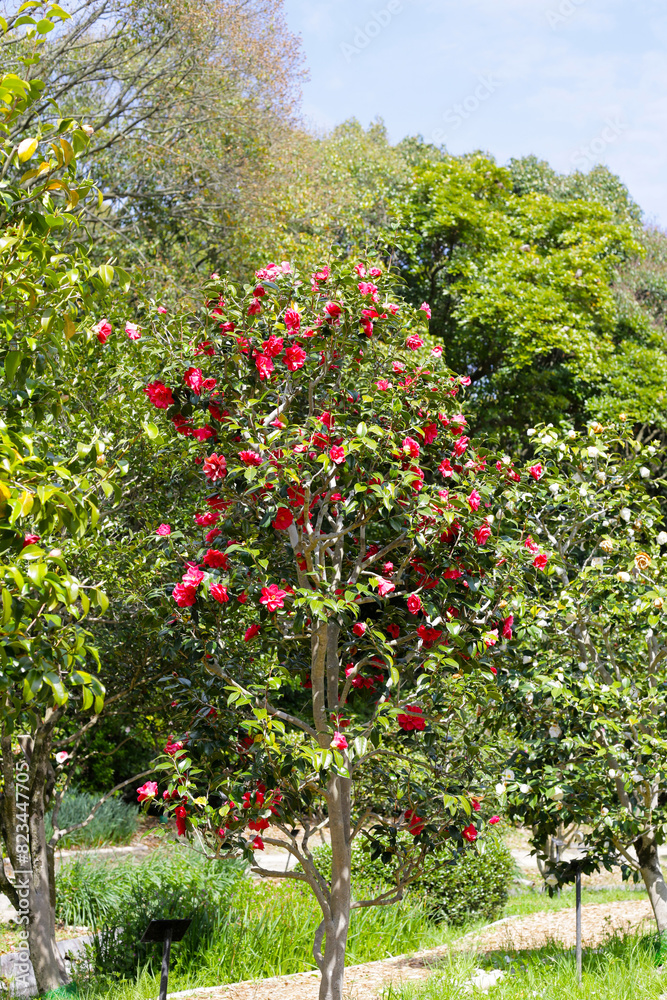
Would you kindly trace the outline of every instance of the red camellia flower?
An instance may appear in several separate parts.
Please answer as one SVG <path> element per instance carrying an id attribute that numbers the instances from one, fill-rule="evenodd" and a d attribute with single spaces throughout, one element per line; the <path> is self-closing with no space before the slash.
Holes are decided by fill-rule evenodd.
<path id="1" fill-rule="evenodd" d="M 353 627 L 352 631 L 356 636 L 360 637 L 364 635 L 367 629 L 366 623 L 362 622 L 357 622 Z"/>
<path id="2" fill-rule="evenodd" d="M 536 554 L 539 552 L 539 545 L 534 541 L 530 535 L 524 540 L 524 545 L 531 553 Z"/>
<path id="3" fill-rule="evenodd" d="M 381 391 L 386 391 L 390 388 L 390 384 L 386 379 L 381 379 L 376 382 L 377 388 Z"/>
<path id="4" fill-rule="evenodd" d="M 299 312 L 292 308 L 288 308 L 285 313 L 284 318 L 284 322 L 287 329 L 291 331 L 299 330 L 301 321 L 301 317 Z"/>
<path id="5" fill-rule="evenodd" d="M 260 632 L 261 626 L 258 624 L 254 624 L 249 626 L 244 635 L 244 641 L 247 642 L 253 638 Z"/>
<path id="6" fill-rule="evenodd" d="M 416 594 L 410 594 L 407 600 L 407 607 L 411 614 L 415 615 L 419 613 L 422 609 L 422 602 L 420 597 Z"/>
<path id="7" fill-rule="evenodd" d="M 417 813 L 412 810 L 406 810 L 405 814 L 405 818 L 409 825 L 409 831 L 413 837 L 415 837 L 422 833 L 424 829 L 425 823 L 422 817 L 418 816 Z"/>
<path id="8" fill-rule="evenodd" d="M 303 367 L 307 356 L 305 351 L 300 345 L 290 345 L 285 352 L 285 364 L 290 371 L 295 371 Z"/>
<path id="9" fill-rule="evenodd" d="M 472 511 L 477 511 L 480 505 L 481 497 L 477 490 L 473 489 L 471 493 L 467 499 L 467 501 Z"/>
<path id="10" fill-rule="evenodd" d="M 422 716 L 422 708 L 415 705 L 407 705 L 405 713 L 402 713 L 397 716 L 397 722 L 402 729 L 407 732 L 415 730 L 418 731 L 424 731 L 426 723 Z"/>
<path id="11" fill-rule="evenodd" d="M 345 460 L 345 452 L 343 447 L 339 445 L 332 447 L 329 452 L 329 455 L 332 461 L 337 465 L 342 464 Z"/>
<path id="12" fill-rule="evenodd" d="M 431 444 L 436 439 L 438 432 L 438 428 L 436 422 L 427 423 L 422 430 L 424 438 L 424 443 L 427 445 Z"/>
<path id="13" fill-rule="evenodd" d="M 488 821 L 490 825 L 495 825 L 500 822 L 500 817 L 497 815 L 493 815 Z"/>
<path id="14" fill-rule="evenodd" d="M 171 535 L 171 528 L 169 524 L 163 524 L 160 524 L 156 530 L 156 535 L 164 537 Z"/>
<path id="15" fill-rule="evenodd" d="M 284 608 L 284 600 L 288 592 L 279 588 L 276 584 L 272 584 L 267 587 L 263 587 L 261 592 L 260 603 L 265 605 L 269 611 L 273 612 L 280 608 Z"/>
<path id="16" fill-rule="evenodd" d="M 544 570 L 546 567 L 549 558 L 548 554 L 542 553 L 537 555 L 533 561 L 533 565 L 540 570 Z"/>
<path id="17" fill-rule="evenodd" d="M 477 544 L 481 546 L 485 545 L 491 535 L 491 529 L 488 524 L 484 523 L 473 532 Z"/>
<path id="18" fill-rule="evenodd" d="M 172 743 L 170 738 L 164 749 L 166 755 L 173 756 L 181 750 L 183 749 L 183 742 L 179 740 Z"/>
<path id="19" fill-rule="evenodd" d="M 251 845 L 254 851 L 260 851 L 265 849 L 265 845 L 261 837 L 258 835 L 252 841 Z"/>
<path id="20" fill-rule="evenodd" d="M 279 508 L 273 521 L 272 522 L 273 527 L 277 530 L 287 530 L 293 522 L 294 518 L 290 510 L 286 508 Z"/>
<path id="21" fill-rule="evenodd" d="M 398 639 L 400 635 L 400 628 L 396 623 L 392 623 L 387 626 L 387 631 L 394 639 Z"/>
<path id="22" fill-rule="evenodd" d="M 178 836 L 184 836 L 186 832 L 186 828 L 187 810 L 183 805 L 179 805 L 175 810 L 177 829 Z"/>
<path id="23" fill-rule="evenodd" d="M 239 452 L 239 458 L 246 466 L 259 466 L 262 462 L 262 458 L 258 453 L 251 450 L 246 450 Z"/>
<path id="24" fill-rule="evenodd" d="M 186 607 L 191 606 L 194 604 L 196 597 L 196 586 L 180 583 L 175 585 L 172 594 L 173 598 L 179 607 Z"/>
<path id="25" fill-rule="evenodd" d="M 215 584 L 210 587 L 210 595 L 219 603 L 225 603 L 229 602 L 228 588 L 222 585 Z"/>
<path id="26" fill-rule="evenodd" d="M 265 380 L 270 375 L 274 368 L 272 358 L 266 355 L 260 354 L 255 356 L 255 364 L 261 381 Z"/>
<path id="27" fill-rule="evenodd" d="M 341 306 L 337 303 L 332 301 L 328 301 L 324 307 L 324 311 L 327 317 L 334 320 L 340 316 L 342 311 Z"/>
<path id="28" fill-rule="evenodd" d="M 264 353 L 270 357 L 275 357 L 279 355 L 283 349 L 284 343 L 284 338 L 272 334 L 267 341 L 262 344 Z"/>
<path id="29" fill-rule="evenodd" d="M 213 453 L 204 460 L 203 467 L 204 475 L 213 482 L 223 479 L 227 473 L 227 463 L 224 456 Z"/>
<path id="30" fill-rule="evenodd" d="M 449 460 L 450 459 L 445 459 L 439 464 L 438 470 L 444 478 L 448 478 L 452 476 L 454 471 Z"/>
<path id="31" fill-rule="evenodd" d="M 32 544 L 35 544 L 40 541 L 40 535 L 33 533 L 26 533 L 23 538 L 22 549 Z"/>
<path id="32" fill-rule="evenodd" d="M 512 628 L 514 621 L 513 615 L 509 615 L 503 622 L 502 633 L 503 638 L 510 640 L 512 639 Z"/>
<path id="33" fill-rule="evenodd" d="M 544 471 L 541 463 L 537 463 L 534 465 L 529 467 L 529 473 L 535 480 L 539 480 L 542 476 Z"/>
<path id="34" fill-rule="evenodd" d="M 468 842 L 472 843 L 476 840 L 478 836 L 478 831 L 472 823 L 462 831 L 462 835 Z"/>
<path id="35" fill-rule="evenodd" d="M 422 347 L 424 343 L 423 339 L 417 334 L 413 334 L 407 337 L 406 344 L 407 348 L 412 351 L 415 351 Z"/>
<path id="36" fill-rule="evenodd" d="M 197 395 L 199 395 L 204 381 L 203 373 L 200 369 L 190 366 L 185 372 L 183 378 L 184 383 Z"/>
<path id="37" fill-rule="evenodd" d="M 258 298 L 254 298 L 252 302 L 248 308 L 248 316 L 261 315 L 261 300 Z"/>
<path id="38" fill-rule="evenodd" d="M 209 548 L 205 554 L 202 560 L 204 564 L 213 568 L 218 568 L 227 569 L 229 564 L 228 556 L 223 552 L 217 549 Z"/>
<path id="39" fill-rule="evenodd" d="M 171 389 L 167 387 L 160 381 L 156 381 L 147 385 L 143 391 L 148 397 L 151 403 L 157 408 L 166 409 L 174 403 Z"/>
<path id="40" fill-rule="evenodd" d="M 112 326 L 106 318 L 97 323 L 93 328 L 98 340 L 101 344 L 105 344 L 112 331 Z"/>
<path id="41" fill-rule="evenodd" d="M 417 633 L 423 641 L 426 648 L 429 648 L 437 642 L 443 634 L 442 631 L 427 625 L 420 625 L 417 629 Z"/>
<path id="42" fill-rule="evenodd" d="M 148 781 L 142 786 L 137 789 L 139 803 L 156 797 L 158 792 L 158 784 L 154 781 Z"/>

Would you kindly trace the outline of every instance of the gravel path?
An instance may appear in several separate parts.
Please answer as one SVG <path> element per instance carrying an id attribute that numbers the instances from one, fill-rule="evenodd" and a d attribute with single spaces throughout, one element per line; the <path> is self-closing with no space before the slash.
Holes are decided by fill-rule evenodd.
<path id="1" fill-rule="evenodd" d="M 554 942 L 567 948 L 574 947 L 575 931 L 574 908 L 553 912 L 541 912 L 518 918 L 508 918 L 479 931 L 466 935 L 455 943 L 453 950 L 486 953 L 498 950 L 509 951 L 537 948 Z M 448 945 L 433 950 L 350 967 L 346 971 L 346 1000 L 376 1000 L 390 983 L 425 981 L 437 965 L 439 960 L 448 956 L 452 950 Z M 316 971 L 294 975 L 208 988 L 202 988 L 170 994 L 169 1000 L 318 1000 L 319 975 Z M 615 932 L 626 933 L 640 928 L 653 918 L 648 900 L 585 905 L 582 909 L 582 937 L 586 947 L 597 946 Z"/>

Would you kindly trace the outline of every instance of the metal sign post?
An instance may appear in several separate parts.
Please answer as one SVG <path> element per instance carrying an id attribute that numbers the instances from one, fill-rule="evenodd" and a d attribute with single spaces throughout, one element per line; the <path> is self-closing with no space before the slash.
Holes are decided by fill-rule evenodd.
<path id="1" fill-rule="evenodd" d="M 581 870 L 577 865 L 576 876 L 576 957 L 578 984 L 582 985 L 582 913 L 581 890 Z"/>
<path id="2" fill-rule="evenodd" d="M 166 1000 L 167 994 L 170 953 L 171 944 L 182 939 L 190 926 L 191 918 L 185 919 L 174 919 L 152 920 L 141 939 L 141 943 L 158 942 L 163 942 L 163 951 L 159 1000 Z"/>

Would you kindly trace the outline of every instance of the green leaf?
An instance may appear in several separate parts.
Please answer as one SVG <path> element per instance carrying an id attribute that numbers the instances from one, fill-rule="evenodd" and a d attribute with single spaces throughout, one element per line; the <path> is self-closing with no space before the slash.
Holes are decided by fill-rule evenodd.
<path id="1" fill-rule="evenodd" d="M 6 353 L 4 364 L 5 376 L 10 383 L 13 381 L 19 366 L 22 359 L 22 354 L 20 350 L 11 350 Z"/>

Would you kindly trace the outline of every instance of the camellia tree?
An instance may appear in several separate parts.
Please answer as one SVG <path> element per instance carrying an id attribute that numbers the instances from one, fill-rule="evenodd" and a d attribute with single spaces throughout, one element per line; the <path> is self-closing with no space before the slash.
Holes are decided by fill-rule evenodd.
<path id="1" fill-rule="evenodd" d="M 620 862 L 626 877 L 643 878 L 663 942 L 667 933 L 667 891 L 657 852 L 667 829 L 664 758 L 667 742 L 664 692 L 667 681 L 667 646 L 664 633 L 664 609 L 667 598 L 667 533 L 664 529 L 664 482 L 657 478 L 664 458 L 653 445 L 640 446 L 623 420 L 614 425 L 591 424 L 585 433 L 545 426 L 534 432 L 533 443 L 536 457 L 504 507 L 505 518 L 524 532 L 523 543 L 528 551 L 544 551 L 548 563 L 513 601 L 522 623 L 497 679 L 502 697 L 495 720 L 499 728 L 512 731 L 517 747 L 498 791 L 506 795 L 511 815 L 534 830 L 536 849 L 544 853 L 545 840 L 563 826 L 585 825 L 585 852 L 580 862 L 588 872 Z M 552 880 L 573 880 L 576 866 L 567 861 L 550 866 Z"/>
<path id="2" fill-rule="evenodd" d="M 242 850 L 250 857 L 267 844 L 283 844 L 302 867 L 280 874 L 253 864 L 257 874 L 303 880 L 310 886 L 323 912 L 313 951 L 321 976 L 321 1000 L 341 1000 L 350 909 L 397 900 L 423 855 L 443 841 L 460 850 L 479 836 L 470 810 L 484 774 L 493 768 L 493 748 L 474 736 L 469 723 L 497 700 L 494 660 L 511 640 L 513 620 L 505 607 L 513 586 L 514 562 L 535 557 L 498 530 L 492 507 L 515 473 L 507 466 L 489 462 L 469 441 L 459 397 L 468 380 L 450 373 L 428 334 L 429 307 L 414 309 L 397 299 L 384 266 L 335 257 L 305 280 L 287 262 L 266 266 L 242 291 L 212 276 L 204 323 L 160 328 L 142 339 L 142 349 L 155 351 L 155 377 L 143 390 L 188 444 L 201 476 L 192 504 L 193 529 L 181 551 L 182 579 L 175 584 L 163 637 L 166 649 L 189 660 L 189 676 L 169 678 L 175 692 L 174 711 L 195 709 L 187 731 L 169 741 L 162 766 L 171 780 L 162 795 L 174 810 L 180 833 L 200 837 L 212 853 Z M 396 889 L 373 900 L 353 900 L 351 886 L 351 843 L 360 833 L 394 873 Z M 332 851 L 331 874 L 317 866 L 308 841 L 319 824 L 329 826 Z M 140 788 L 141 800 L 158 795 L 157 781 Z M 279 827 L 285 840 L 264 834 L 271 823 Z"/>

